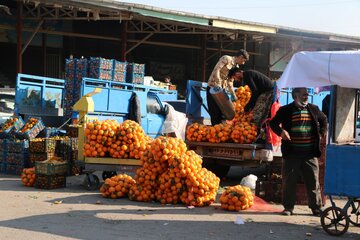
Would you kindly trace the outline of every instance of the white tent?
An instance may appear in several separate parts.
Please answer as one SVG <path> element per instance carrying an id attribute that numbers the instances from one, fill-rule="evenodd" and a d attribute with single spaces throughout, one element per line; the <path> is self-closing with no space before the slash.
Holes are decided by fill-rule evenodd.
<path id="1" fill-rule="evenodd" d="M 342 87 L 353 88 L 360 88 L 360 51 L 322 51 L 314 52 L 302 51 L 304 52 L 299 52 L 293 55 L 285 70 L 280 78 L 277 82 L 277 86 L 280 88 L 307 87 L 317 87 L 334 85 L 338 85 Z"/>

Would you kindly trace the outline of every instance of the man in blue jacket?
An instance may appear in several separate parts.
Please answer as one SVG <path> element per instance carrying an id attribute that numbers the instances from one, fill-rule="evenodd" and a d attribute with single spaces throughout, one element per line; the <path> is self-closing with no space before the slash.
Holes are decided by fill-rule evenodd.
<path id="1" fill-rule="evenodd" d="M 301 173 L 307 190 L 308 204 L 312 211 L 313 215 L 318 216 L 321 214 L 322 201 L 319 180 L 319 169 L 318 158 L 321 154 L 320 149 L 320 138 L 324 137 L 327 131 L 327 119 L 324 113 L 315 105 L 308 103 L 308 92 L 306 88 L 294 88 L 292 92 L 294 102 L 280 108 L 270 123 L 271 129 L 282 138 L 282 143 L 281 148 L 283 159 L 283 170 L 282 174 L 283 182 L 283 204 L 284 208 L 283 215 L 292 215 L 296 198 L 296 184 Z"/>

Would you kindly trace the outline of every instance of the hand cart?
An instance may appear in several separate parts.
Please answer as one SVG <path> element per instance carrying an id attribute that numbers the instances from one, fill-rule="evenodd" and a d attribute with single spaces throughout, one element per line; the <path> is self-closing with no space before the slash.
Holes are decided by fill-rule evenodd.
<path id="1" fill-rule="evenodd" d="M 141 161 L 138 159 L 126 159 L 104 158 L 98 158 L 84 157 L 83 153 L 83 149 L 85 138 L 84 132 L 86 123 L 91 120 L 93 120 L 86 115 L 94 111 L 94 102 L 92 96 L 100 92 L 101 90 L 100 88 L 96 88 L 94 91 L 87 94 L 82 97 L 74 106 L 74 110 L 79 112 L 79 122 L 80 126 L 78 130 L 78 144 L 79 148 L 78 153 L 78 160 L 83 160 L 85 165 L 85 170 L 83 171 L 86 175 L 84 179 L 83 184 L 84 188 L 88 190 L 94 190 L 100 188 L 100 181 L 98 177 L 93 173 L 96 171 L 103 171 L 102 176 L 104 180 L 117 174 L 117 171 L 126 172 L 135 172 L 137 168 L 141 165 Z"/>

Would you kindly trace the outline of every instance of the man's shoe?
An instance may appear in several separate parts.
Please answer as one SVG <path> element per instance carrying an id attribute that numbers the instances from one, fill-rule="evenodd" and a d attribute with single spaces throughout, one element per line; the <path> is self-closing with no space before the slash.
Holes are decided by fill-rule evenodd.
<path id="1" fill-rule="evenodd" d="M 283 210 L 283 212 L 281 214 L 285 216 L 289 216 L 294 214 L 293 213 L 291 210 L 284 209 L 286 210 Z"/>
<path id="2" fill-rule="evenodd" d="M 312 212 L 313 216 L 321 216 L 322 210 L 321 208 L 315 208 L 311 210 L 313 211 Z"/>

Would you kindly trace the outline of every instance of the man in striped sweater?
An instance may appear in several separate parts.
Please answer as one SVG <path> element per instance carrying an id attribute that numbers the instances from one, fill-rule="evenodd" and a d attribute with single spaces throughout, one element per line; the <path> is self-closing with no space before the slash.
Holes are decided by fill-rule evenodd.
<path id="1" fill-rule="evenodd" d="M 321 154 L 320 149 L 320 138 L 325 136 L 327 129 L 327 119 L 324 113 L 315 105 L 308 103 L 308 92 L 306 88 L 294 88 L 292 92 L 294 102 L 280 108 L 270 123 L 271 129 L 282 138 L 282 144 L 281 148 L 283 159 L 283 170 L 282 174 L 283 182 L 283 204 L 284 208 L 283 215 L 292 215 L 296 198 L 296 184 L 301 173 L 307 190 L 308 204 L 312 211 L 313 215 L 318 216 L 321 214 L 322 201 L 319 180 L 319 171 L 318 158 Z"/>

